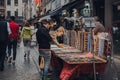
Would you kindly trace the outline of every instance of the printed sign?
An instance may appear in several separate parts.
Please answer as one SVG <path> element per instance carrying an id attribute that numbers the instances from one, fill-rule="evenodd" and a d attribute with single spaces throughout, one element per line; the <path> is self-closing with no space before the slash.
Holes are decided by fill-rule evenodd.
<path id="1" fill-rule="evenodd" d="M 84 18 L 85 23 L 86 27 L 96 27 L 94 22 L 94 18 L 92 17 L 87 17 L 89 18 Z"/>

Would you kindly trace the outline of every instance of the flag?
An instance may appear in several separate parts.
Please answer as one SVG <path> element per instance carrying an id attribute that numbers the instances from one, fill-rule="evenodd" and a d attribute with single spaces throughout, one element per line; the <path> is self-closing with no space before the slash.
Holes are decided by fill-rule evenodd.
<path id="1" fill-rule="evenodd" d="M 41 0 L 37 0 L 38 4 L 38 6 L 41 6 Z"/>
<path id="2" fill-rule="evenodd" d="M 41 5 L 41 0 L 34 0 L 34 3 L 35 5 L 40 7 Z"/>
<path id="3" fill-rule="evenodd" d="M 37 4 L 37 0 L 34 0 L 34 4 L 36 5 Z"/>

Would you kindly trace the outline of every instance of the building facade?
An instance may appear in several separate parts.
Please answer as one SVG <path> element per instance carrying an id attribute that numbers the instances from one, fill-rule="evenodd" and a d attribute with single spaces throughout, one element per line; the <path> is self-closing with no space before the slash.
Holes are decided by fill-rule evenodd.
<path id="1" fill-rule="evenodd" d="M 63 6 L 70 2 L 72 0 L 41 0 L 42 2 L 42 12 L 43 10 L 44 14 L 47 14 L 51 12 L 55 11 L 59 9 Z"/>
<path id="2" fill-rule="evenodd" d="M 36 13 L 36 7 L 34 3 L 34 0 L 23 0 L 23 15 L 25 20 L 27 20 L 33 18 L 33 17 Z"/>
<path id="3" fill-rule="evenodd" d="M 6 11 L 6 4 L 5 6 L 6 0 L 0 0 L 0 14 L 5 15 Z"/>
<path id="4" fill-rule="evenodd" d="M 8 18 L 11 16 L 15 16 L 17 18 L 23 18 L 23 10 L 22 12 L 23 8 L 22 10 L 23 6 L 22 0 L 6 0 L 6 14 L 5 14 L 7 19 Z"/>

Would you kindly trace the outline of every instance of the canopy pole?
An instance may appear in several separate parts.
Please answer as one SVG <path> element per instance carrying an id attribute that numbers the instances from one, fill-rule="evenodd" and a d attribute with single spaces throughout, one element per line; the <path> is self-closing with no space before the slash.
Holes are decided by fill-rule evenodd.
<path id="1" fill-rule="evenodd" d="M 95 55 L 92 43 L 93 43 L 93 39 L 92 28 L 91 31 L 91 48 L 92 50 L 91 51 L 93 55 L 93 68 L 94 80 L 96 80 L 96 72 L 95 59 Z M 90 17 L 93 17 L 93 0 L 90 0 Z"/>

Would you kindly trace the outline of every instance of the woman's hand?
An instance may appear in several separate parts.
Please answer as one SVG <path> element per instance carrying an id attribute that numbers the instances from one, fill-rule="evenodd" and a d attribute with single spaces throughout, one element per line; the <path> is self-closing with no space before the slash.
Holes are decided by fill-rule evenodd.
<path id="1" fill-rule="evenodd" d="M 59 44 L 56 46 L 63 48 L 64 46 L 64 44 Z"/>

